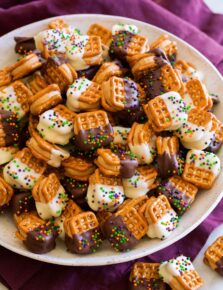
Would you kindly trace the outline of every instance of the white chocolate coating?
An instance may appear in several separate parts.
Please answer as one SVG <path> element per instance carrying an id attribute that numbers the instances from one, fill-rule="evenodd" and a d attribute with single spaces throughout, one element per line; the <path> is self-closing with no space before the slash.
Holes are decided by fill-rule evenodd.
<path id="1" fill-rule="evenodd" d="M 25 164 L 24 164 L 20 159 L 16 158 L 12 160 L 6 165 L 5 166 L 3 170 L 3 174 L 5 181 L 9 183 L 12 187 L 20 189 L 27 189 L 31 190 L 41 175 L 42 174 L 40 174 L 36 172 Z"/>
<path id="2" fill-rule="evenodd" d="M 85 47 L 89 39 L 89 36 L 83 35 L 85 36 L 81 36 L 77 35 L 73 37 L 67 42 L 66 49 L 66 54 L 70 63 L 74 68 L 76 70 L 80 70 L 87 69 L 89 66 L 85 61 L 83 58 L 85 50 Z"/>
<path id="3" fill-rule="evenodd" d="M 114 133 L 114 138 L 113 143 L 116 144 L 121 144 L 125 145 L 127 144 L 127 140 L 129 132 L 131 128 L 127 128 L 119 126 L 115 126 L 113 127 Z"/>
<path id="4" fill-rule="evenodd" d="M 190 149 L 192 149 L 203 150 L 208 147 L 212 140 L 213 140 L 215 135 L 214 132 L 211 132 L 207 131 L 206 133 L 205 131 L 204 137 L 202 139 L 192 142 L 185 142 L 181 140 L 181 142 L 185 148 Z"/>
<path id="5" fill-rule="evenodd" d="M 40 217 L 45 220 L 49 219 L 52 217 L 58 217 L 61 215 L 64 208 L 66 206 L 67 196 L 63 187 L 60 184 L 60 186 L 57 193 L 53 199 L 49 202 L 47 203 L 39 202 L 35 202 L 37 211 Z"/>
<path id="6" fill-rule="evenodd" d="M 108 211 L 114 211 L 119 205 L 123 203 L 125 195 L 124 194 L 124 190 L 122 186 L 114 186 L 99 184 L 89 184 L 88 190 L 87 193 L 87 200 L 88 204 L 92 210 L 97 211 L 107 210 Z"/>
<path id="7" fill-rule="evenodd" d="M 193 265 L 190 260 L 190 259 L 182 255 L 180 257 L 179 255 L 176 259 L 172 259 L 161 264 L 159 268 L 159 273 L 163 279 L 165 283 L 169 284 L 174 277 L 180 276 L 186 271 L 193 271 L 194 269 Z"/>
<path id="8" fill-rule="evenodd" d="M 131 152 L 135 155 L 140 165 L 141 164 L 151 164 L 155 156 L 155 143 L 156 137 L 154 136 L 151 140 L 149 144 L 148 143 L 138 144 L 134 145 L 130 143 L 128 144 Z"/>
<path id="9" fill-rule="evenodd" d="M 137 34 L 139 31 L 138 27 L 134 25 L 130 24 L 132 25 L 124 24 L 115 24 L 117 25 L 113 25 L 112 30 L 112 35 L 114 35 L 118 33 L 120 31 L 126 31 L 130 32 L 134 34 Z"/>
<path id="10" fill-rule="evenodd" d="M 173 209 L 172 209 L 167 212 L 164 215 L 157 223 L 153 224 L 154 223 L 149 223 L 149 227 L 147 233 L 147 235 L 151 238 L 158 238 L 163 240 L 164 239 L 168 237 L 173 231 L 176 227 L 178 223 L 178 217 L 176 213 Z"/>
<path id="11" fill-rule="evenodd" d="M 122 181 L 124 189 L 125 195 L 129 198 L 137 198 L 144 195 L 149 191 L 152 184 L 154 183 L 155 179 L 155 178 L 150 179 L 152 180 L 145 180 L 145 177 L 142 175 L 136 170 L 135 174 L 130 178 L 123 178 Z"/>
<path id="12" fill-rule="evenodd" d="M 62 160 L 69 158 L 70 154 L 68 151 L 61 148 L 60 149 L 59 151 L 59 145 L 58 147 L 58 151 L 57 149 L 53 149 L 51 152 L 51 157 L 49 161 L 47 161 L 47 164 L 51 165 L 53 167 L 60 167 L 61 165 Z"/>
<path id="13" fill-rule="evenodd" d="M 73 123 L 70 121 L 64 118 L 57 112 L 56 112 L 52 109 L 47 111 L 46 111 L 42 114 L 41 114 L 39 118 L 39 122 L 37 126 L 37 129 L 42 137 L 46 140 L 54 144 L 66 145 L 69 141 L 70 139 L 73 135 Z"/>
<path id="14" fill-rule="evenodd" d="M 25 113 L 22 108 L 20 103 L 17 101 L 17 97 L 14 89 L 13 86 L 9 86 L 1 90 L 0 91 L 0 109 L 2 110 L 6 110 L 14 113 L 19 117 L 17 118 L 22 118 L 25 114 Z"/>
<path id="15" fill-rule="evenodd" d="M 70 85 L 68 90 L 67 93 L 67 98 L 66 105 L 69 109 L 73 111 L 78 112 L 80 111 L 79 99 L 82 93 L 83 93 L 91 86 L 92 82 L 86 78 L 78 78 Z"/>
<path id="16" fill-rule="evenodd" d="M 172 123 L 170 127 L 165 130 L 175 130 L 182 126 L 182 124 L 186 122 L 188 117 L 188 115 L 186 111 L 186 105 L 179 93 L 175 92 L 172 91 L 159 96 L 165 103 L 170 114 Z"/>
<path id="17" fill-rule="evenodd" d="M 203 150 L 189 150 L 186 157 L 186 163 L 194 163 L 195 167 L 202 169 L 204 169 L 210 171 L 216 176 L 219 174 L 221 169 L 220 160 L 217 155 L 214 154 L 214 153 L 202 151 Z"/>
<path id="18" fill-rule="evenodd" d="M 10 146 L 8 147 L 1 147 L 0 150 L 0 165 L 4 164 L 12 160 L 14 156 L 14 155 L 18 149 L 14 148 L 16 147 Z"/>

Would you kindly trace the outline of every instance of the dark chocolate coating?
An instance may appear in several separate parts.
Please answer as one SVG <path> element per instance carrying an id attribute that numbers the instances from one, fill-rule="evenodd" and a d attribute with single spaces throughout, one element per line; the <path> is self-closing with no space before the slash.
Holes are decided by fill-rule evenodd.
<path id="1" fill-rule="evenodd" d="M 150 279 L 149 282 L 146 278 L 142 278 L 138 279 L 136 276 L 134 279 L 135 284 L 134 284 L 131 282 L 129 282 L 128 290 L 166 290 L 166 284 L 160 279 Z"/>
<path id="2" fill-rule="evenodd" d="M 158 153 L 157 158 L 157 167 L 159 175 L 162 178 L 167 178 L 173 175 L 178 173 L 178 164 L 177 155 L 168 154 L 167 152 L 164 152 L 164 154 L 160 155 Z"/>
<path id="3" fill-rule="evenodd" d="M 87 69 L 83 70 L 81 70 L 77 71 L 78 77 L 84 77 L 90 80 L 92 80 L 97 71 L 99 70 L 100 66 L 101 65 L 95 65 L 97 66 L 92 66 Z"/>
<path id="4" fill-rule="evenodd" d="M 205 150 L 206 151 L 215 153 L 216 152 L 221 148 L 222 144 L 222 142 L 220 141 L 216 141 L 216 139 L 214 138 L 209 145 Z"/>
<path id="5" fill-rule="evenodd" d="M 220 260 L 216 263 L 217 267 L 215 270 L 218 272 L 216 273 L 219 273 L 222 277 L 223 275 L 223 255 Z"/>
<path id="6" fill-rule="evenodd" d="M 89 151 L 108 145 L 113 141 L 113 130 L 112 126 L 109 124 L 103 127 L 94 128 L 89 130 L 80 130 L 76 136 L 74 136 L 75 138 L 75 145 L 79 150 L 84 151 Z"/>
<path id="7" fill-rule="evenodd" d="M 133 82 L 127 79 L 122 80 L 124 81 L 125 98 L 125 102 L 124 106 L 125 110 L 137 110 L 139 106 L 138 91 L 136 83 Z M 133 96 L 132 91 L 134 91 L 136 92 L 136 96 Z"/>
<path id="8" fill-rule="evenodd" d="M 99 228 L 95 228 L 87 231 L 81 234 L 75 234 L 71 239 L 66 233 L 65 236 L 65 243 L 67 248 L 69 252 L 79 254 L 89 254 L 97 251 L 100 246 L 102 242 L 101 233 Z"/>
<path id="9" fill-rule="evenodd" d="M 51 56 L 47 59 L 47 61 L 48 63 L 53 64 L 59 67 L 60 66 L 69 62 L 65 59 L 65 57 L 57 55 L 53 55 Z"/>
<path id="10" fill-rule="evenodd" d="M 112 59 L 116 58 L 119 60 L 123 61 L 124 63 L 126 62 L 126 58 L 128 47 L 134 35 L 133 33 L 126 31 L 121 31 L 116 34 L 112 36 L 112 41 L 109 50 L 109 54 Z"/>
<path id="11" fill-rule="evenodd" d="M 11 202 L 12 212 L 17 215 L 19 215 L 25 212 L 29 212 L 35 209 L 35 202 L 32 196 L 31 192 L 25 192 L 23 193 L 15 194 L 12 199 Z"/>
<path id="12" fill-rule="evenodd" d="M 168 181 L 163 181 L 161 185 L 157 188 L 158 192 L 164 194 L 168 199 L 171 205 L 177 213 L 179 215 L 183 215 L 184 213 L 191 204 L 193 201 L 190 197 L 186 196 L 184 192 L 182 192 L 175 187 L 171 182 L 170 180 L 166 180 Z"/>
<path id="13" fill-rule="evenodd" d="M 61 180 L 61 182 L 66 191 L 71 199 L 75 201 L 80 198 L 85 198 L 85 197 L 87 193 L 88 186 L 88 182 L 80 181 L 73 178 L 68 177 L 64 176 Z"/>
<path id="14" fill-rule="evenodd" d="M 16 43 L 15 48 L 15 52 L 21 54 L 25 54 L 36 49 L 35 42 L 33 37 L 14 37 L 14 39 Z"/>
<path id="15" fill-rule="evenodd" d="M 214 105 L 221 103 L 220 102 L 219 96 L 214 94 L 210 94 L 210 96 L 212 100 Z"/>
<path id="16" fill-rule="evenodd" d="M 9 146 L 14 144 L 18 142 L 19 136 L 19 132 L 20 128 L 19 127 L 19 123 L 17 118 L 15 114 L 9 111 L 4 110 L 0 110 L 0 122 L 3 130 L 5 134 L 4 138 L 5 140 L 5 146 Z"/>
<path id="17" fill-rule="evenodd" d="M 108 218 L 105 222 L 103 226 L 103 231 L 111 245 L 117 252 L 125 252 L 130 250 L 131 249 L 139 242 L 128 229 L 124 222 L 122 217 L 113 215 L 112 216 Z"/>
<path id="18" fill-rule="evenodd" d="M 132 156 L 130 151 L 126 150 L 126 148 L 118 147 L 119 146 L 115 146 L 111 148 L 113 152 L 114 153 L 119 157 L 120 161 L 121 168 L 120 169 L 120 176 L 123 178 L 130 178 L 133 176 L 138 165 L 138 162 L 136 158 Z"/>
<path id="19" fill-rule="evenodd" d="M 33 230 L 28 232 L 27 235 L 26 239 L 23 241 L 28 250 L 34 253 L 39 254 L 43 254 L 48 252 L 54 249 L 56 245 L 55 240 L 57 236 L 57 232 L 55 228 L 50 224 L 51 225 L 43 225 Z"/>

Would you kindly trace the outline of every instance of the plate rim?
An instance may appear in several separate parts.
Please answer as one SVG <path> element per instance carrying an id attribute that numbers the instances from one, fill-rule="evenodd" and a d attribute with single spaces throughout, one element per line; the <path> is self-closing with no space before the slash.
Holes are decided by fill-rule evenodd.
<path id="1" fill-rule="evenodd" d="M 102 256 L 96 257 L 88 262 L 82 262 L 81 258 L 79 255 L 73 258 L 64 258 L 50 257 L 48 256 L 35 254 L 30 252 L 24 248 L 17 248 L 8 244 L 0 239 L 0 245 L 9 250 L 17 254 L 40 261 L 52 264 L 67 266 L 99 266 L 117 264 L 126 262 L 140 258 L 157 252 L 164 249 L 180 240 L 186 236 L 200 225 L 208 216 L 215 208 L 220 202 L 223 197 L 223 191 L 221 191 L 212 205 L 205 213 L 205 214 L 192 225 L 183 232 L 170 240 L 165 240 L 165 246 L 161 243 L 157 246 L 157 250 L 152 252 L 148 249 L 139 249 L 135 252 L 130 253 L 129 255 L 117 254 L 115 261 L 112 257 L 110 262 L 109 260 L 102 262 Z M 223 83 L 223 77 L 221 74 L 211 61 L 197 49 L 187 42 L 176 35 L 166 30 L 154 25 L 132 18 L 125 17 L 121 16 L 102 14 L 91 14 L 78 14 L 60 15 L 44 19 L 22 26 L 7 33 L 1 36 L 0 40 L 13 36 L 21 30 L 25 28 L 30 28 L 33 24 L 37 25 L 58 18 L 69 19 L 74 17 L 79 18 L 90 17 L 111 18 L 115 18 L 119 21 L 133 21 L 142 25 L 148 26 L 153 29 L 159 30 L 159 32 L 167 34 L 175 38 L 185 46 L 196 53 L 200 58 L 204 59 L 207 64 L 213 69 Z M 99 262 L 95 261 L 97 258 L 101 258 Z M 78 258 L 78 262 L 76 261 Z"/>

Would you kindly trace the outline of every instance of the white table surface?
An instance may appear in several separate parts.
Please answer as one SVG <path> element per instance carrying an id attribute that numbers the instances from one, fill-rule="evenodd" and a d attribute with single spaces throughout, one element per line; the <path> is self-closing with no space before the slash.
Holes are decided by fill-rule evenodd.
<path id="1" fill-rule="evenodd" d="M 206 250 L 207 246 L 211 244 L 217 236 L 223 235 L 223 225 L 217 228 L 210 236 L 207 242 L 203 248 L 201 250 L 194 262 L 196 268 L 199 273 L 202 274 L 203 270 L 204 272 L 209 274 L 203 277 L 206 283 L 207 284 L 200 289 L 203 290 L 209 290 L 211 287 L 211 290 L 223 290 L 223 279 L 218 277 L 220 276 L 213 272 L 215 271 L 213 271 L 206 268 L 209 268 L 203 264 L 202 260 L 204 251 Z M 216 13 L 222 13 L 223 15 L 223 0 L 204 0 L 211 10 Z M 0 282 L 0 290 L 6 290 L 9 289 L 2 285 Z"/>

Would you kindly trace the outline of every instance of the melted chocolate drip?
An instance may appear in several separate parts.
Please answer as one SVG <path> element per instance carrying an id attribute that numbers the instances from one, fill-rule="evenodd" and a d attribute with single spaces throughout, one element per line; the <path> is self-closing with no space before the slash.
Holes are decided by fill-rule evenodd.
<path id="1" fill-rule="evenodd" d="M 65 235 L 65 243 L 69 252 L 73 253 L 80 254 L 87 254 L 92 253 L 97 251 L 100 246 L 102 242 L 101 235 L 99 228 L 95 228 L 87 231 L 81 234 L 76 234 L 71 238 L 67 235 Z"/>
<path id="2" fill-rule="evenodd" d="M 94 128 L 89 130 L 80 130 L 76 136 L 75 137 L 75 146 L 81 151 L 91 151 L 98 148 L 108 145 L 113 141 L 113 130 L 112 126 L 109 124 L 103 127 Z"/>
<path id="3" fill-rule="evenodd" d="M 128 47 L 134 35 L 133 33 L 126 31 L 121 31 L 116 34 L 112 36 L 112 41 L 109 50 L 109 54 L 112 59 L 116 58 L 124 62 L 125 64 L 126 60 L 126 59 Z"/>
<path id="4" fill-rule="evenodd" d="M 77 71 L 78 77 L 84 77 L 90 80 L 92 80 L 98 70 L 99 70 L 100 66 L 101 65 L 95 65 L 97 66 L 92 66 L 87 69 L 83 70 L 81 70 Z"/>
<path id="5" fill-rule="evenodd" d="M 21 193 L 14 195 L 11 201 L 12 212 L 17 215 L 20 215 L 25 212 L 29 212 L 35 209 L 35 202 L 32 196 L 31 192 L 24 192 L 26 193 Z"/>
<path id="6" fill-rule="evenodd" d="M 14 144 L 18 142 L 19 136 L 19 132 L 20 128 L 19 127 L 19 123 L 17 118 L 15 114 L 9 111 L 1 110 L 0 111 L 0 122 L 2 126 L 2 128 L 5 134 L 4 138 L 5 140 L 5 146 L 9 146 Z"/>
<path id="7" fill-rule="evenodd" d="M 26 246 L 28 249 L 30 251 L 37 254 L 43 254 L 48 252 L 54 249 L 56 245 L 55 240 L 57 236 L 57 230 L 53 225 L 49 224 L 50 225 L 43 225 L 27 233 L 27 238 L 23 241 Z"/>
<path id="8" fill-rule="evenodd" d="M 106 236 L 111 245 L 116 251 L 121 252 L 125 252 L 130 250 L 131 249 L 139 242 L 128 229 L 125 224 L 122 217 L 120 216 L 116 216 L 112 215 L 108 220 L 106 220 L 103 226 L 103 229 Z"/>
<path id="9" fill-rule="evenodd" d="M 223 257 L 221 257 L 221 258 L 216 264 L 217 268 L 215 269 L 222 277 L 223 275 Z"/>
<path id="10" fill-rule="evenodd" d="M 21 54 L 26 54 L 36 49 L 35 42 L 33 37 L 14 37 L 14 39 L 16 43 L 15 48 L 15 52 Z"/>

